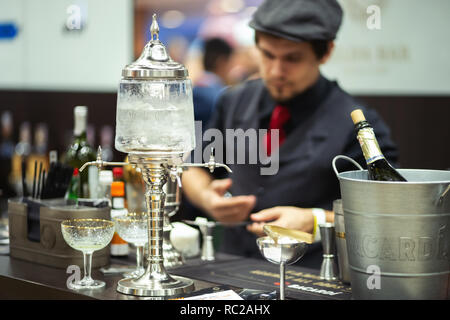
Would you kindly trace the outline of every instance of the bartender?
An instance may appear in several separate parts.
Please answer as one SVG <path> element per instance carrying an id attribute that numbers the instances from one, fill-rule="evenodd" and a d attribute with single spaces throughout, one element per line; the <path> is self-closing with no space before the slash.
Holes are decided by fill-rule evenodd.
<path id="1" fill-rule="evenodd" d="M 247 81 L 225 91 L 218 100 L 215 113 L 209 123 L 209 128 L 219 129 L 226 137 L 226 129 L 258 129 L 279 130 L 278 145 L 266 137 L 260 140 L 268 156 L 278 155 L 279 161 L 277 174 L 261 175 L 262 163 L 248 164 L 227 163 L 233 171 L 229 176 L 218 170 L 212 176 L 208 171 L 198 168 L 191 168 L 183 174 L 183 190 L 191 202 L 214 220 L 231 224 L 225 229 L 220 251 L 248 257 L 261 258 L 255 239 L 261 235 L 264 222 L 312 233 L 317 237 L 300 263 L 305 267 L 319 268 L 322 260 L 322 252 L 317 224 L 334 221 L 332 201 L 341 197 L 338 180 L 331 166 L 332 159 L 337 155 L 347 155 L 365 167 L 365 162 L 349 115 L 355 107 L 362 108 L 368 121 L 372 124 L 380 146 L 388 161 L 395 163 L 397 156 L 396 148 L 389 136 L 389 129 L 375 112 L 359 104 L 334 81 L 330 81 L 321 74 L 320 66 L 328 61 L 334 49 L 334 41 L 342 20 L 342 9 L 335 0 L 265 0 L 255 12 L 249 25 L 255 30 L 255 41 L 260 55 L 259 78 Z M 233 147 L 236 152 L 235 141 L 226 139 L 222 159 L 226 160 L 225 152 Z M 339 171 L 355 170 L 347 163 L 338 163 Z M 243 221 L 250 221 L 249 226 L 231 225 Z M 251 151 L 246 151 L 247 160 Z"/>

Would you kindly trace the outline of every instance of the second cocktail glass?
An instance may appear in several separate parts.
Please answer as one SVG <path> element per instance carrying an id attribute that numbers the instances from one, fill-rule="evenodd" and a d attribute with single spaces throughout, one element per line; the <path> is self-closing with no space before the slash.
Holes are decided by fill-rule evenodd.
<path id="1" fill-rule="evenodd" d="M 144 273 L 144 247 L 148 240 L 148 217 L 147 213 L 143 212 L 141 213 L 129 213 L 118 216 L 113 219 L 116 223 L 116 230 L 120 237 L 129 243 L 133 244 L 136 248 L 136 270 L 130 273 L 123 274 L 127 278 L 136 278 L 140 276 Z"/>

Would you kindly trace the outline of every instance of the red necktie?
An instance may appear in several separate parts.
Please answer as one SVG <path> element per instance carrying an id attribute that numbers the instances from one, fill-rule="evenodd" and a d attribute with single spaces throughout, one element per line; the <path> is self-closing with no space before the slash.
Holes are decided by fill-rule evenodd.
<path id="1" fill-rule="evenodd" d="M 278 105 L 274 108 L 272 113 L 269 125 L 269 129 L 267 133 L 264 138 L 266 148 L 267 156 L 270 156 L 272 151 L 271 140 L 271 130 L 275 129 L 279 129 L 279 145 L 280 147 L 286 138 L 286 134 L 285 130 L 283 126 L 287 123 L 291 116 L 288 108 L 284 106 Z"/>

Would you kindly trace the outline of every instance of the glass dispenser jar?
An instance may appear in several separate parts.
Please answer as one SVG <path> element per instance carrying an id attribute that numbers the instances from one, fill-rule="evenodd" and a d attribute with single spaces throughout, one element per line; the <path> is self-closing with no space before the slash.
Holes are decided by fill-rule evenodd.
<path id="1" fill-rule="evenodd" d="M 181 64 L 172 60 L 168 54 L 165 47 L 158 38 L 159 29 L 155 16 L 151 28 L 151 39 L 145 47 L 140 57 L 134 62 L 126 66 L 122 71 L 122 79 L 119 86 L 117 104 L 115 149 L 127 153 L 156 155 L 179 154 L 186 154 L 195 148 L 194 114 L 193 109 L 192 88 L 187 69 Z"/>

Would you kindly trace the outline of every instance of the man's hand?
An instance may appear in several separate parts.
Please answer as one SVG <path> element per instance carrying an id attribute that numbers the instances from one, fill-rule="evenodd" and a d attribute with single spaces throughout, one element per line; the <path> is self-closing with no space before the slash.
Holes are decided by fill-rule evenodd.
<path id="1" fill-rule="evenodd" d="M 263 227 L 267 221 L 271 221 L 269 224 L 291 229 L 294 229 L 310 233 L 312 233 L 314 228 L 314 219 L 312 209 L 307 209 L 290 206 L 279 206 L 267 209 L 265 209 L 253 214 L 249 217 L 255 222 L 247 226 L 247 230 L 259 236 L 264 236 Z"/>
<path id="2" fill-rule="evenodd" d="M 206 211 L 216 220 L 220 222 L 229 223 L 245 221 L 253 208 L 254 208 L 256 201 L 256 197 L 252 195 L 247 196 L 223 197 L 227 190 L 231 187 L 232 181 L 231 179 L 218 179 L 212 181 L 206 189 L 202 191 L 200 198 L 201 198 L 202 208 Z"/>

